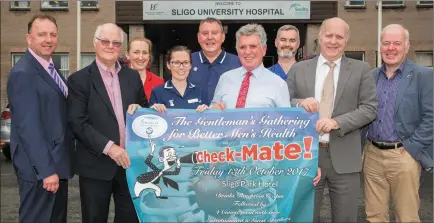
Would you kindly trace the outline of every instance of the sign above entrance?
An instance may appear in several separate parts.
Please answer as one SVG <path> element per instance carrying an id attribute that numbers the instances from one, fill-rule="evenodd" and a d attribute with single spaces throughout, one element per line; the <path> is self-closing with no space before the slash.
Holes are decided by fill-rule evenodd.
<path id="1" fill-rule="evenodd" d="M 267 20 L 276 19 L 280 20 L 285 19 L 310 19 L 310 1 L 163 1 L 143 1 L 143 20 L 201 20 L 207 17 L 213 17 L 222 20 Z"/>

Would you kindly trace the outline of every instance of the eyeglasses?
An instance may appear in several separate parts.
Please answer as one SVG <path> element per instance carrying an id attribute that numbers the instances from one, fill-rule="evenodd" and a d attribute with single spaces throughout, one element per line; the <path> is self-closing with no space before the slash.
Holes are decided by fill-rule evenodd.
<path id="1" fill-rule="evenodd" d="M 179 62 L 181 61 L 172 61 L 171 64 L 173 67 L 178 68 L 182 65 L 184 66 L 182 67 L 189 67 L 191 66 L 191 62 L 189 61 Z"/>
<path id="2" fill-rule="evenodd" d="M 122 45 L 122 42 L 115 41 L 111 41 L 102 39 L 95 37 L 95 39 L 99 40 L 103 46 L 109 46 L 110 44 L 111 43 L 113 47 L 118 48 Z"/>

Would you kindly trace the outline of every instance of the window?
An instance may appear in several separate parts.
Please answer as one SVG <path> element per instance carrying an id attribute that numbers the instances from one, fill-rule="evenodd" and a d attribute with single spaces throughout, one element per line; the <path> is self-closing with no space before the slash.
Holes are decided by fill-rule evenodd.
<path id="1" fill-rule="evenodd" d="M 69 55 L 67 54 L 58 53 L 54 53 L 52 56 L 53 63 L 55 64 L 56 68 L 60 71 L 60 75 L 62 75 L 66 80 L 69 75 Z"/>
<path id="2" fill-rule="evenodd" d="M 358 60 L 365 61 L 365 52 L 359 51 L 349 51 L 345 52 L 345 54 L 346 57 Z"/>
<path id="3" fill-rule="evenodd" d="M 384 62 L 382 58 L 381 59 L 381 64 L 378 64 L 378 57 L 377 52 L 379 51 L 375 51 L 375 61 L 376 67 L 378 67 L 382 66 Z"/>
<path id="4" fill-rule="evenodd" d="M 417 7 L 427 7 L 432 8 L 433 6 L 433 2 L 432 0 L 430 1 L 417 1 Z"/>
<path id="5" fill-rule="evenodd" d="M 81 68 L 83 68 L 91 64 L 95 59 L 96 58 L 95 53 L 82 53 L 81 56 Z"/>
<path id="6" fill-rule="evenodd" d="M 96 0 L 92 1 L 81 1 L 81 8 L 84 9 L 97 9 L 98 7 L 98 1 Z"/>
<path id="7" fill-rule="evenodd" d="M 24 53 L 12 53 L 12 67 L 20 60 L 23 55 L 24 57 Z"/>
<path id="8" fill-rule="evenodd" d="M 52 55 L 52 59 L 55 66 L 60 72 L 60 76 L 61 74 L 65 79 L 68 77 L 69 73 L 69 55 L 65 53 L 55 53 Z M 24 53 L 12 53 L 12 66 L 14 66 L 24 55 Z"/>
<path id="9" fill-rule="evenodd" d="M 10 4 L 10 9 L 15 10 L 30 10 L 30 2 L 28 1 L 11 1 Z"/>
<path id="10" fill-rule="evenodd" d="M 427 51 L 425 52 L 416 52 L 416 56 L 415 63 L 422 66 L 429 67 L 433 68 L 433 52 L 431 51 Z"/>
<path id="11" fill-rule="evenodd" d="M 405 5 L 404 1 L 382 1 L 382 7 L 385 8 L 401 8 L 405 6 Z M 377 2 L 377 7 L 378 5 L 378 0 Z"/>
<path id="12" fill-rule="evenodd" d="M 61 10 L 68 9 L 68 1 L 42 1 L 41 4 L 41 9 L 50 10 Z"/>
<path id="13" fill-rule="evenodd" d="M 363 8 L 367 7 L 365 5 L 365 1 L 346 1 L 345 6 L 347 8 Z"/>

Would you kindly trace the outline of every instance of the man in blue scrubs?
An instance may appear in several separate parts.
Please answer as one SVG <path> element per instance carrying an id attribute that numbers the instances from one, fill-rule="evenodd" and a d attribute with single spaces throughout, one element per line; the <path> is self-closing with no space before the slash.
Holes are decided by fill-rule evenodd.
<path id="1" fill-rule="evenodd" d="M 214 18 L 207 18 L 201 21 L 197 35 L 201 50 L 192 54 L 192 68 L 188 80 L 193 84 L 198 86 L 206 92 L 208 96 L 209 103 L 213 98 L 215 89 L 220 77 L 225 72 L 240 67 L 241 65 L 237 56 L 228 52 L 224 51 L 221 47 L 225 39 L 225 35 L 221 21 Z"/>
<path id="2" fill-rule="evenodd" d="M 300 44 L 299 30 L 295 26 L 289 25 L 285 25 L 280 27 L 277 34 L 275 41 L 275 45 L 277 49 L 278 57 L 278 63 L 268 68 L 271 71 L 279 76 L 284 80 L 287 80 L 287 75 L 289 71 L 292 66 L 296 61 L 296 54 Z"/>

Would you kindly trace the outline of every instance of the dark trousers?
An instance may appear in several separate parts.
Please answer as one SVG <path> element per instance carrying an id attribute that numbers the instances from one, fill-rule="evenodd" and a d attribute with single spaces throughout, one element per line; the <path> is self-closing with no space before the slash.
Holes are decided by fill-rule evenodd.
<path id="1" fill-rule="evenodd" d="M 129 191 L 126 176 L 126 171 L 121 167 L 119 167 L 113 180 L 107 181 L 100 180 L 82 177 L 79 177 L 79 182 L 82 216 L 82 223 L 107 223 L 108 221 L 109 207 L 112 194 L 114 199 L 115 207 L 115 215 L 114 222 L 117 223 L 125 222 L 132 223 L 139 222 Z"/>
<path id="2" fill-rule="evenodd" d="M 328 146 L 324 147 L 319 147 L 319 158 L 318 165 L 321 169 L 321 179 L 316 187 L 315 196 L 314 219 L 315 223 L 319 221 L 320 213 L 323 197 L 323 193 L 326 183 L 328 187 L 329 191 L 332 215 L 332 222 L 357 222 L 358 208 L 358 200 L 360 192 L 360 173 L 339 174 L 334 170 L 330 154 L 330 149 Z"/>
<path id="3" fill-rule="evenodd" d="M 58 191 L 55 193 L 49 192 L 43 188 L 43 180 L 33 181 L 27 181 L 18 178 L 19 190 L 20 197 L 19 218 L 19 223 L 36 222 L 65 223 L 66 223 L 67 219 L 68 186 L 68 180 L 60 180 Z"/>

